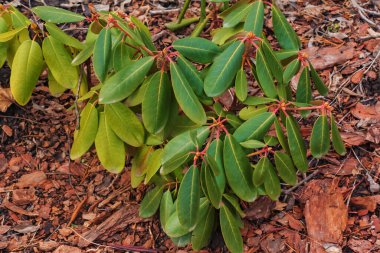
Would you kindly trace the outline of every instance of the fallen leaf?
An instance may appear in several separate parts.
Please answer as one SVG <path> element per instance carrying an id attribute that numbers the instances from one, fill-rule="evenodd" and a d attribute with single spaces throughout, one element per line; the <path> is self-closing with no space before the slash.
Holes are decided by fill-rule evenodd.
<path id="1" fill-rule="evenodd" d="M 351 78 L 351 82 L 355 84 L 359 84 L 363 78 L 364 73 L 364 69 L 357 71 Z"/>
<path id="2" fill-rule="evenodd" d="M 378 102 L 374 105 L 364 105 L 361 103 L 357 103 L 356 106 L 351 109 L 351 114 L 355 117 L 362 120 L 370 121 L 374 123 L 380 121 L 380 102 Z"/>
<path id="3" fill-rule="evenodd" d="M 370 252 L 373 247 L 372 243 L 368 240 L 363 240 L 351 238 L 348 242 L 348 245 L 350 249 L 357 253 Z"/>
<path id="4" fill-rule="evenodd" d="M 345 46 L 341 47 L 328 47 L 322 48 L 314 47 L 310 47 L 302 51 L 309 55 L 309 59 L 313 65 L 316 70 L 321 70 L 337 65 L 342 64 L 349 60 L 353 58 L 355 52 L 353 46 Z"/>
<path id="5" fill-rule="evenodd" d="M 11 137 L 13 135 L 13 131 L 8 125 L 4 125 L 3 124 L 2 129 L 7 136 Z"/>
<path id="6" fill-rule="evenodd" d="M 269 197 L 265 196 L 262 196 L 258 198 L 258 199 L 251 203 L 248 203 L 248 207 L 247 208 L 243 210 L 246 215 L 245 217 L 249 219 L 255 219 L 268 218 L 272 214 L 272 210 L 276 207 L 276 202 L 272 201 Z"/>
<path id="7" fill-rule="evenodd" d="M 342 132 L 340 133 L 343 141 L 350 146 L 357 146 L 365 144 L 367 141 L 364 133 L 360 132 Z"/>
<path id="8" fill-rule="evenodd" d="M 54 241 L 40 241 L 39 240 L 38 245 L 39 250 L 46 252 L 50 252 L 55 249 L 59 246 L 59 243 Z"/>
<path id="9" fill-rule="evenodd" d="M 52 253 L 66 253 L 70 252 L 71 253 L 79 253 L 83 252 L 79 248 L 66 245 L 61 245 Z"/>
<path id="10" fill-rule="evenodd" d="M 0 235 L 2 235 L 6 233 L 10 230 L 11 227 L 6 225 L 0 225 Z"/>
<path id="11" fill-rule="evenodd" d="M 364 196 L 352 197 L 350 201 L 350 204 L 353 205 L 358 206 L 362 208 L 364 208 L 371 212 L 374 212 L 376 209 L 378 203 L 380 203 L 380 195 L 376 195 L 374 196 Z"/>
<path id="12" fill-rule="evenodd" d="M 35 187 L 44 182 L 47 178 L 46 174 L 42 171 L 36 171 L 29 174 L 26 174 L 20 177 L 19 181 L 15 184 L 20 188 L 31 187 L 31 186 Z"/>
<path id="13" fill-rule="evenodd" d="M 16 232 L 25 234 L 30 233 L 36 232 L 40 227 L 39 225 L 23 224 L 19 224 L 21 225 L 18 225 L 12 228 L 12 230 L 16 231 Z"/>
<path id="14" fill-rule="evenodd" d="M 7 110 L 13 102 L 13 100 L 10 88 L 1 88 L 0 86 L 0 111 L 2 112 L 6 112 Z"/>

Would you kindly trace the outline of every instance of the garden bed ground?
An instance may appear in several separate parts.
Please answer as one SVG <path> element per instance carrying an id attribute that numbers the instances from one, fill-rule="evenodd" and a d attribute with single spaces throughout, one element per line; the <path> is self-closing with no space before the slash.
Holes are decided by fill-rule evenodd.
<path id="1" fill-rule="evenodd" d="M 335 117 L 339 123 L 343 139 L 348 149 L 347 156 L 340 157 L 331 151 L 322 161 L 313 160 L 309 171 L 296 188 L 286 188 L 279 201 L 275 202 L 263 197 L 253 203 L 242 205 L 246 214 L 245 226 L 242 231 L 246 252 L 380 252 L 380 210 L 377 205 L 380 201 L 379 175 L 380 171 L 380 108 L 379 95 L 380 87 L 379 64 L 380 40 L 379 17 L 369 16 L 367 21 L 360 16 L 351 1 L 307 1 L 280 1 L 282 8 L 301 39 L 313 63 L 331 90 L 327 99 L 334 107 Z M 100 165 L 93 150 L 77 161 L 71 161 L 68 156 L 76 123 L 74 111 L 70 109 L 75 97 L 69 93 L 57 98 L 48 94 L 44 74 L 30 102 L 24 107 L 8 103 L 9 71 L 5 66 L 0 72 L 0 252 L 116 252 L 131 251 L 154 252 L 188 252 L 191 248 L 176 248 L 161 229 L 157 219 L 142 219 L 138 217 L 138 206 L 146 189 L 142 186 L 136 189 L 131 188 L 128 167 L 119 175 L 107 173 Z M 182 35 L 190 33 L 191 27 L 175 34 L 164 29 L 164 23 L 176 19 L 178 5 L 173 1 L 116 1 L 96 1 L 96 8 L 122 8 L 128 13 L 137 16 L 148 24 L 157 44 L 166 45 Z M 62 1 L 44 0 L 50 4 L 65 3 L 64 7 L 80 12 L 86 12 L 86 5 L 79 1 Z M 216 232 L 206 252 L 226 252 L 221 235 Z M 361 1 L 362 6 L 379 13 L 380 6 L 374 1 Z M 311 127 L 306 119 L 302 124 L 302 133 L 306 136 L 310 135 Z M 194 3 L 188 15 L 195 15 L 198 11 L 198 3 Z M 78 27 L 67 27 L 80 38 L 82 34 Z M 230 97 L 223 97 L 222 102 L 227 106 L 233 102 Z M 30 4 L 38 4 L 37 0 Z"/>

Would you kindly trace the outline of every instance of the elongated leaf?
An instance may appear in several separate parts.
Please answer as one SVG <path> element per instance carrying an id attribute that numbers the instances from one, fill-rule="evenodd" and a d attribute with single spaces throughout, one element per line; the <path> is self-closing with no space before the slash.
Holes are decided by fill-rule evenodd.
<path id="1" fill-rule="evenodd" d="M 312 131 L 310 142 L 311 154 L 316 158 L 320 158 L 324 155 L 328 153 L 330 147 L 329 128 L 328 120 L 326 115 L 320 115 L 314 124 Z"/>
<path id="2" fill-rule="evenodd" d="M 257 37 L 261 37 L 263 28 L 264 20 L 264 5 L 263 1 L 259 0 L 260 1 L 255 1 L 251 6 L 247 14 L 246 21 L 245 19 L 244 26 L 244 30 L 248 32 L 253 32 Z"/>
<path id="3" fill-rule="evenodd" d="M 238 142 L 242 142 L 251 139 L 262 140 L 264 136 L 268 131 L 272 125 L 276 117 L 275 113 L 269 112 L 265 112 L 251 118 L 245 122 L 238 128 L 236 130 L 234 134 L 234 136 Z"/>
<path id="4" fill-rule="evenodd" d="M 191 18 L 185 18 L 179 23 L 176 21 L 170 22 L 165 24 L 165 25 L 168 29 L 172 31 L 176 31 L 177 30 L 188 26 L 195 22 L 199 21 L 199 17 L 193 17 Z"/>
<path id="5" fill-rule="evenodd" d="M 172 195 L 169 189 L 163 194 L 163 195 L 161 200 L 159 214 L 160 212 L 160 220 L 162 228 L 165 229 L 166 225 L 167 222 L 172 213 L 175 211 L 175 204 L 174 206 Z"/>
<path id="6" fill-rule="evenodd" d="M 338 128 L 335 122 L 335 120 L 332 114 L 330 114 L 331 128 L 331 136 L 332 142 L 334 149 L 338 154 L 343 155 L 346 153 L 346 149 L 343 142 Z"/>
<path id="7" fill-rule="evenodd" d="M 112 55 L 112 42 L 111 29 L 103 29 L 100 33 L 95 43 L 93 55 L 93 64 L 95 73 L 98 78 L 101 82 L 104 82 L 106 78 L 110 63 L 110 62 Z"/>
<path id="8" fill-rule="evenodd" d="M 287 154 L 279 151 L 276 151 L 274 156 L 276 168 L 279 173 L 280 177 L 287 183 L 291 185 L 295 185 L 297 182 L 297 177 L 295 168 L 291 159 Z"/>
<path id="9" fill-rule="evenodd" d="M 255 168 L 253 172 L 253 182 L 255 186 L 259 186 L 264 183 L 264 181 L 267 175 L 269 169 L 273 168 L 273 167 L 268 157 L 262 157 L 259 161 Z"/>
<path id="10" fill-rule="evenodd" d="M 309 62 L 309 69 L 310 67 L 311 76 L 315 85 L 315 86 L 320 94 L 324 96 L 326 96 L 328 92 L 328 89 L 323 82 L 319 76 L 317 72 L 314 68 L 310 61 Z"/>
<path id="11" fill-rule="evenodd" d="M 208 157 L 212 157 L 215 161 L 217 165 L 218 171 L 218 173 L 214 175 L 216 182 L 221 193 L 223 193 L 225 188 L 226 181 L 224 169 L 223 164 L 223 142 L 220 138 L 212 141 L 206 153 Z"/>
<path id="12" fill-rule="evenodd" d="M 275 51 L 275 53 L 277 57 L 280 61 L 291 60 L 297 58 L 299 51 L 298 49 L 294 50 L 285 50 L 287 49 L 283 50 Z"/>
<path id="13" fill-rule="evenodd" d="M 191 166 L 185 175 L 180 185 L 178 193 L 177 209 L 178 213 L 178 218 L 181 224 L 185 227 L 189 229 L 189 231 L 193 230 L 196 224 L 198 216 L 200 203 L 200 182 L 199 171 L 197 167 Z"/>
<path id="14" fill-rule="evenodd" d="M 305 67 L 302 72 L 298 83 L 296 95 L 296 101 L 302 103 L 308 103 L 311 101 L 312 97 L 311 91 L 310 78 L 309 71 L 307 67 Z"/>
<path id="15" fill-rule="evenodd" d="M 277 39 L 282 48 L 286 49 L 297 50 L 300 48 L 300 43 L 299 39 L 297 35 L 291 26 L 288 22 L 285 17 L 278 8 L 278 7 L 273 4 L 272 7 L 272 19 L 274 32 Z"/>
<path id="16" fill-rule="evenodd" d="M 146 172 L 149 159 L 154 150 L 152 146 L 147 146 L 145 145 L 139 148 L 138 148 L 131 162 L 132 163 L 131 174 L 131 186 L 134 188 L 138 187 L 140 183 L 144 180 L 144 176 Z"/>
<path id="17" fill-rule="evenodd" d="M 135 89 L 139 86 L 144 79 L 146 75 L 149 71 L 154 61 L 154 57 L 144 57 L 130 65 L 127 66 L 108 79 L 106 81 L 100 92 L 99 99 L 100 103 L 106 104 L 113 103 L 120 101 L 132 94 Z"/>
<path id="18" fill-rule="evenodd" d="M 203 81 L 199 73 L 193 64 L 186 60 L 183 56 L 179 55 L 177 59 L 177 63 L 185 77 L 195 93 L 198 97 L 204 96 L 203 87 Z"/>
<path id="19" fill-rule="evenodd" d="M 167 143 L 164 149 L 162 157 L 162 167 L 161 174 L 167 174 L 174 170 L 178 168 L 186 161 L 189 156 L 189 152 L 197 150 L 192 142 L 190 136 L 189 131 L 187 131 L 175 137 Z M 197 137 L 199 143 L 204 143 L 210 132 L 208 126 L 197 128 Z"/>
<path id="20" fill-rule="evenodd" d="M 4 64 L 6 60 L 7 56 L 7 52 L 9 44 L 6 42 L 0 42 L 0 68 L 3 67 Z M 0 18 L 0 35 L 8 31 L 8 24 L 5 18 L 1 17 Z"/>
<path id="21" fill-rule="evenodd" d="M 224 27 L 228 28 L 236 26 L 241 21 L 245 18 L 252 5 L 244 2 L 241 2 L 241 4 L 235 4 L 239 6 L 238 7 L 233 9 L 232 11 L 231 11 L 225 16 L 222 18 L 224 19 L 223 26 Z"/>
<path id="22" fill-rule="evenodd" d="M 85 19 L 85 17 L 76 13 L 63 9 L 55 7 L 49 6 L 40 6 L 32 8 L 32 11 L 43 20 L 47 22 L 56 23 L 62 23 L 77 22 L 81 21 Z"/>
<path id="23" fill-rule="evenodd" d="M 148 192 L 147 192 L 142 201 L 139 210 L 139 216 L 146 218 L 153 216 L 159 208 L 163 193 L 163 186 L 157 186 Z"/>
<path id="24" fill-rule="evenodd" d="M 245 154 L 242 148 L 236 140 L 233 135 L 228 135 L 225 137 L 223 154 L 224 166 L 227 180 L 230 186 L 234 193 L 242 199 L 249 202 L 254 200 L 256 197 L 256 193 L 253 186 L 251 178 L 252 178 L 252 171 L 248 159 Z"/>
<path id="25" fill-rule="evenodd" d="M 137 18 L 133 16 L 130 16 L 131 21 L 135 24 L 136 27 L 135 28 L 136 33 L 140 36 L 142 41 L 147 47 L 149 49 L 153 51 L 155 51 L 157 50 L 154 45 L 151 38 L 152 38 L 152 36 L 148 28 L 148 27 L 145 26 L 143 22 L 142 22 Z"/>
<path id="26" fill-rule="evenodd" d="M 188 37 L 188 38 L 181 39 L 177 40 L 172 44 L 174 48 L 187 58 L 193 61 L 201 63 L 208 63 L 212 62 L 215 57 L 221 52 L 220 48 L 212 42 L 203 38 Z"/>
<path id="27" fill-rule="evenodd" d="M 168 236 L 173 237 L 173 238 L 180 237 L 188 233 L 189 231 L 190 230 L 179 223 L 178 213 L 176 209 L 170 216 L 168 220 L 166 221 L 166 225 L 164 228 L 164 230 Z M 176 204 L 177 203 L 173 204 L 176 205 Z"/>
<path id="28" fill-rule="evenodd" d="M 280 143 L 282 148 L 289 154 L 290 154 L 290 152 L 288 143 L 287 138 L 286 138 L 279 121 L 276 117 L 275 122 L 275 129 L 277 138 Z"/>
<path id="29" fill-rule="evenodd" d="M 12 30 L 1 33 L 0 34 L 0 42 L 5 42 L 9 41 L 22 31 L 27 28 L 25 27 L 27 26 L 23 26 L 16 28 Z"/>
<path id="30" fill-rule="evenodd" d="M 279 83 L 281 85 L 283 81 L 283 68 L 279 60 L 275 54 L 271 46 L 267 40 L 263 38 L 261 46 L 262 51 L 264 54 L 266 59 L 266 63 L 267 63 L 272 74 L 276 79 Z"/>
<path id="31" fill-rule="evenodd" d="M 71 63 L 73 66 L 77 66 L 83 63 L 88 59 L 90 58 L 93 52 L 94 47 L 94 43 L 87 43 L 82 51 L 75 56 Z"/>
<path id="32" fill-rule="evenodd" d="M 31 24 L 31 21 L 22 13 L 15 7 L 11 5 L 8 5 L 8 10 L 11 10 L 10 17 L 11 15 L 11 22 L 10 22 L 14 28 L 25 27 L 26 27 Z M 4 17 L 7 15 L 1 15 Z"/>
<path id="33" fill-rule="evenodd" d="M 222 202 L 221 201 L 222 197 L 222 193 L 219 188 L 215 178 L 214 175 L 213 171 L 208 167 L 206 167 L 205 174 L 205 181 L 208 194 L 209 198 L 210 201 L 215 208 L 219 209 Z"/>
<path id="34" fill-rule="evenodd" d="M 234 27 L 228 28 L 218 28 L 210 32 L 213 36 L 211 41 L 219 45 L 224 45 L 227 40 L 238 33 L 243 31 L 243 25 L 242 23 Z"/>
<path id="35" fill-rule="evenodd" d="M 297 59 L 296 59 L 289 63 L 285 69 L 284 74 L 283 80 L 284 84 L 288 84 L 293 77 L 297 74 L 299 70 L 301 65 L 299 60 Z"/>
<path id="36" fill-rule="evenodd" d="M 171 239 L 173 242 L 175 246 L 180 247 L 184 247 L 190 243 L 191 241 L 192 233 L 190 232 L 180 237 L 172 238 Z"/>
<path id="37" fill-rule="evenodd" d="M 268 111 L 268 106 L 260 105 L 256 106 L 249 106 L 242 109 L 241 110 L 239 113 L 239 117 L 243 120 L 247 120 L 251 119 L 251 118 L 259 115 L 264 113 Z"/>
<path id="38" fill-rule="evenodd" d="M 171 77 L 174 94 L 178 103 L 184 112 L 190 119 L 196 123 L 201 125 L 206 123 L 207 118 L 203 107 L 183 74 L 180 69 L 175 63 L 171 62 L 170 65 Z"/>
<path id="39" fill-rule="evenodd" d="M 209 97 L 213 97 L 221 95 L 229 87 L 230 87 L 235 76 L 241 65 L 243 52 L 244 52 L 244 43 L 241 41 L 237 41 L 233 43 L 214 60 L 214 62 L 208 72 L 204 82 L 204 88 L 205 92 Z"/>
<path id="40" fill-rule="evenodd" d="M 291 155 L 295 165 L 300 171 L 305 172 L 308 168 L 308 164 L 306 154 L 306 150 L 303 138 L 302 137 L 298 126 L 294 120 L 294 119 L 289 116 L 286 119 L 286 128 L 288 136 L 288 141 L 290 152 Z"/>
<path id="41" fill-rule="evenodd" d="M 75 38 L 68 35 L 55 25 L 56 24 L 50 23 L 45 23 L 45 26 L 49 33 L 52 37 L 66 45 L 79 49 L 84 49 L 85 45 L 83 44 Z"/>
<path id="42" fill-rule="evenodd" d="M 107 105 L 105 107 L 105 113 L 109 122 L 110 126 L 117 136 L 122 140 L 128 144 L 132 146 L 137 147 L 143 145 L 145 135 L 144 128 L 140 121 L 133 111 L 131 110 L 122 103 L 118 102 L 113 104 Z"/>
<path id="43" fill-rule="evenodd" d="M 227 247 L 232 253 L 236 253 L 243 252 L 243 242 L 238 225 L 236 223 L 236 218 L 235 216 L 229 208 L 225 205 L 224 204 L 221 208 L 220 213 L 220 224 L 223 237 Z"/>
<path id="44" fill-rule="evenodd" d="M 123 170 L 125 163 L 125 149 L 124 144 L 122 140 L 118 138 L 111 128 L 110 123 L 107 117 L 104 112 L 101 112 L 99 118 L 99 128 L 95 140 L 95 145 L 98 157 L 102 165 L 109 171 L 115 173 L 119 173 Z"/>
<path id="45" fill-rule="evenodd" d="M 157 173 L 161 166 L 161 162 L 163 149 L 157 149 L 150 155 L 147 163 L 146 174 L 144 184 L 148 184 L 151 178 Z"/>
<path id="46" fill-rule="evenodd" d="M 267 104 L 272 103 L 277 101 L 276 99 L 263 97 L 253 96 L 249 96 L 251 97 L 248 97 L 242 102 L 246 105 L 251 105 L 253 106 Z"/>
<path id="47" fill-rule="evenodd" d="M 113 67 L 116 72 L 120 71 L 120 70 L 128 64 L 130 64 L 132 61 L 129 55 L 131 50 L 127 45 L 122 42 L 120 42 L 113 48 L 112 63 Z"/>
<path id="48" fill-rule="evenodd" d="M 245 101 L 247 97 L 248 93 L 248 83 L 246 75 L 243 66 L 237 73 L 235 81 L 235 91 L 237 98 L 241 101 Z"/>
<path id="49" fill-rule="evenodd" d="M 49 90 L 52 95 L 57 97 L 61 95 L 67 88 L 64 87 L 59 84 L 54 78 L 50 71 L 48 73 L 48 82 Z"/>
<path id="50" fill-rule="evenodd" d="M 151 133 L 156 134 L 164 129 L 169 118 L 170 111 L 168 109 L 171 104 L 171 91 L 170 82 L 167 73 L 162 71 L 157 71 L 152 77 L 147 87 L 142 104 L 142 116 L 144 124 L 147 130 Z"/>
<path id="51" fill-rule="evenodd" d="M 74 141 L 71 148 L 70 153 L 70 157 L 73 161 L 80 157 L 87 152 L 94 142 L 98 129 L 98 112 L 94 105 L 88 102 L 83 110 L 80 115 L 80 120 L 79 129 L 75 130 L 74 135 Z"/>
<path id="52" fill-rule="evenodd" d="M 77 67 L 71 65 L 72 59 L 70 54 L 65 48 L 63 43 L 57 40 L 51 36 L 44 38 L 42 46 L 43 54 L 47 65 L 52 74 L 57 82 L 62 86 L 68 88 L 72 88 L 78 85 L 79 74 Z"/>
<path id="53" fill-rule="evenodd" d="M 260 86 L 266 96 L 271 98 L 275 98 L 277 97 L 277 93 L 270 67 L 268 61 L 267 61 L 261 48 L 259 48 L 256 53 L 256 69 L 258 80 L 260 84 Z"/>
<path id="54" fill-rule="evenodd" d="M 223 193 L 223 200 L 225 204 L 226 202 L 224 201 L 227 201 L 232 208 L 233 206 L 233 208 L 241 218 L 244 218 L 246 216 L 243 210 L 241 209 L 239 201 L 237 197 L 229 193 L 225 193 L 224 195 Z"/>
<path id="55" fill-rule="evenodd" d="M 240 145 L 246 148 L 256 149 L 260 148 L 265 147 L 266 144 L 260 141 L 254 140 L 246 140 L 248 141 L 241 142 Z"/>
<path id="56" fill-rule="evenodd" d="M 281 193 L 281 188 L 279 179 L 273 168 L 274 167 L 269 167 L 267 171 L 266 176 L 264 183 L 265 190 L 268 196 L 273 200 L 277 200 Z"/>
<path id="57" fill-rule="evenodd" d="M 211 207 L 209 207 L 208 206 L 206 215 L 198 222 L 198 224 L 194 230 L 191 238 L 192 248 L 195 250 L 199 250 L 206 246 L 209 242 L 211 237 L 215 221 L 215 209 Z"/>
<path id="58" fill-rule="evenodd" d="M 12 69 L 10 79 L 10 84 L 11 92 L 14 98 L 18 104 L 23 105 L 27 104 L 31 96 L 33 90 L 38 80 L 43 67 L 43 60 L 41 48 L 37 42 L 29 40 L 26 40 L 21 44 L 16 53 L 14 57 L 12 65 Z"/>

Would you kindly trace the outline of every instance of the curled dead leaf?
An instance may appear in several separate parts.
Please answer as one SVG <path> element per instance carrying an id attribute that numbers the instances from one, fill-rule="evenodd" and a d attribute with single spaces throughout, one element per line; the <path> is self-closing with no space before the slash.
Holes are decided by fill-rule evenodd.
<path id="1" fill-rule="evenodd" d="M 10 88 L 0 88 L 0 111 L 2 112 L 6 112 L 7 110 L 13 102 L 13 100 Z"/>

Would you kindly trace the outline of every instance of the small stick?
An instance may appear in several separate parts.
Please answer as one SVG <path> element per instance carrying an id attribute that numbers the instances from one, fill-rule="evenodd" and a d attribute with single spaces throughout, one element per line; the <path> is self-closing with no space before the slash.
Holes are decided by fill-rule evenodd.
<path id="1" fill-rule="evenodd" d="M 301 185 L 306 182 L 308 181 L 319 173 L 319 170 L 318 169 L 311 174 L 298 183 L 298 184 L 287 190 L 283 191 L 284 194 L 287 195 L 289 194 L 296 189 Z"/>
<path id="2" fill-rule="evenodd" d="M 88 197 L 87 195 L 78 205 L 75 209 L 71 217 L 69 222 L 68 222 L 67 226 L 68 228 L 71 224 L 76 218 L 79 213 L 80 210 L 86 201 L 87 201 Z"/>

